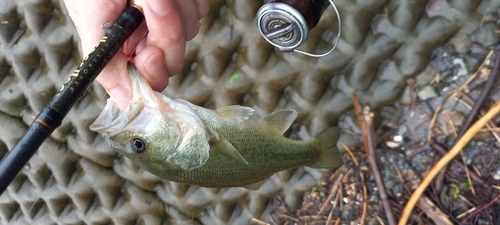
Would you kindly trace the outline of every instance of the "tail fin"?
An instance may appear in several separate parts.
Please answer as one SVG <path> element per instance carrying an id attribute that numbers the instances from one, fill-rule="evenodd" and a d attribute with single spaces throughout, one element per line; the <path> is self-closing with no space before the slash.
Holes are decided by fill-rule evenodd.
<path id="1" fill-rule="evenodd" d="M 340 136 L 340 130 L 337 126 L 333 128 L 330 128 L 325 130 L 318 134 L 315 138 L 318 143 L 319 143 L 319 147 L 321 152 L 319 161 L 312 165 L 310 167 L 319 168 L 334 168 L 339 167 L 343 164 L 341 155 L 337 146 L 337 142 Z"/>

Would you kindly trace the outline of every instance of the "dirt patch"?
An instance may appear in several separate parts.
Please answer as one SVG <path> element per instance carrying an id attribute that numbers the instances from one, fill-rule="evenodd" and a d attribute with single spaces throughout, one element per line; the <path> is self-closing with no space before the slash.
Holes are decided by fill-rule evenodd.
<path id="1" fill-rule="evenodd" d="M 376 157 L 381 177 L 387 192 L 386 202 L 390 205 L 395 221 L 398 221 L 408 200 L 414 191 L 436 162 L 454 146 L 471 124 L 487 112 L 490 106 L 500 98 L 497 78 L 492 71 L 500 56 L 500 50 L 493 54 L 495 46 L 499 42 L 498 22 L 498 13 L 485 17 L 482 25 L 469 37 L 470 43 L 466 45 L 454 43 L 450 43 L 434 51 L 432 63 L 436 71 L 430 81 L 423 83 L 413 79 L 407 80 L 406 90 L 398 103 L 375 112 L 383 119 L 375 134 Z M 436 176 L 418 201 L 409 218 L 409 224 L 500 224 L 500 163 L 499 159 L 500 133 L 498 115 L 475 135 L 473 139 L 463 148 L 461 153 Z M 273 198 L 274 212 L 267 218 L 270 224 L 390 224 L 377 184 L 364 147 L 358 147 L 354 153 L 344 155 L 344 165 L 333 174 L 320 180 L 317 186 L 305 194 L 301 208 L 293 212 L 288 211 L 279 197 Z M 352 124 L 344 125 L 344 131 L 360 138 L 360 131 L 351 128 Z M 481 92 L 485 97 L 481 102 Z M 481 107 L 473 107 L 478 103 Z M 476 115 L 469 119 L 470 114 Z"/>

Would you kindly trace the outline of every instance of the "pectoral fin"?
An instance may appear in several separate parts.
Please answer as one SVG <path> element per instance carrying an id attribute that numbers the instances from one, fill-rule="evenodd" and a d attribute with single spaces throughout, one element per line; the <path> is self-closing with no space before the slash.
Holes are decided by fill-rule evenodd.
<path id="1" fill-rule="evenodd" d="M 200 167 L 205 164 L 209 157 L 210 146 L 209 143 L 208 136 L 205 132 L 207 131 L 203 129 L 193 129 L 186 133 L 176 151 L 167 157 L 167 161 L 177 166 L 178 166 L 184 170 L 189 171 Z"/>
<path id="2" fill-rule="evenodd" d="M 227 156 L 228 156 L 242 163 L 247 164 L 249 164 L 248 163 L 235 147 L 223 136 L 218 133 L 216 133 L 217 137 L 217 141 L 216 139 L 215 144 L 216 149 Z"/>
<path id="3" fill-rule="evenodd" d="M 187 171 L 201 167 L 205 164 L 209 157 L 209 153 L 210 147 L 207 141 L 203 139 L 199 138 L 198 139 L 194 138 L 190 138 L 178 147 L 175 153 L 171 154 L 166 160 L 174 164 Z"/>
<path id="4" fill-rule="evenodd" d="M 218 109 L 216 111 L 222 116 L 239 120 L 246 120 L 253 114 L 254 110 L 253 108 L 236 105 L 231 105 L 233 106 L 229 106 Z"/>
<path id="5" fill-rule="evenodd" d="M 280 110 L 272 113 L 265 117 L 263 120 L 273 127 L 276 128 L 282 135 L 287 130 L 296 118 L 297 116 L 297 111 L 296 111 L 292 109 L 283 109 L 285 110 Z"/>

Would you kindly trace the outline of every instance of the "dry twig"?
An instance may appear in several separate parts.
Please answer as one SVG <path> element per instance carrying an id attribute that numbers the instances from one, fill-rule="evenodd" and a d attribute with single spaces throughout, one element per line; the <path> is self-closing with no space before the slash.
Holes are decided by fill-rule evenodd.
<path id="1" fill-rule="evenodd" d="M 473 75 L 462 85 L 457 89 L 456 89 L 452 95 L 455 96 L 461 92 L 463 91 L 468 92 L 469 92 L 470 88 L 468 87 L 471 82 L 476 79 L 477 75 L 478 77 L 481 72 L 481 69 L 485 66 L 486 62 L 490 59 L 493 54 L 493 50 L 489 52 L 485 59 Z"/>
<path id="2" fill-rule="evenodd" d="M 363 207 L 363 213 L 361 217 L 360 225 L 363 225 L 366 217 L 367 208 L 368 208 L 367 190 L 364 177 L 361 170 L 359 170 L 359 175 L 361 180 L 363 184 Z M 359 163 L 354 155 L 348 146 L 341 142 L 341 144 L 344 148 L 348 152 L 356 166 L 359 168 Z"/>
<path id="3" fill-rule="evenodd" d="M 254 218 L 252 218 L 251 221 L 260 225 L 271 225 L 268 223 L 266 223 L 258 219 Z"/>
<path id="4" fill-rule="evenodd" d="M 500 45 L 499 45 L 495 47 L 495 52 L 494 54 L 496 58 L 495 61 L 493 70 L 490 74 L 486 83 L 480 95 L 475 102 L 475 103 L 468 116 L 466 121 L 463 125 L 459 133 L 458 138 L 460 138 L 476 119 L 480 109 L 489 93 L 493 85 L 498 73 L 500 62 Z"/>
<path id="5" fill-rule="evenodd" d="M 488 121 L 488 122 L 486 125 L 488 129 L 494 135 L 498 142 L 500 142 L 500 131 L 496 125 L 493 121 Z M 468 94 L 464 93 L 462 93 L 461 96 L 462 96 L 464 100 L 459 102 L 461 103 L 465 106 L 470 109 L 472 109 L 472 107 L 467 103 L 471 103 L 471 105 L 474 101 Z M 485 113 L 484 110 L 480 110 L 480 116 L 484 116 Z"/>
<path id="6" fill-rule="evenodd" d="M 432 147 L 432 148 L 438 151 L 443 155 L 447 153 L 448 151 L 440 145 L 434 142 L 433 141 L 431 145 Z M 475 173 L 469 173 L 470 177 L 474 180 L 475 183 L 483 185 L 486 183 L 481 179 L 481 177 Z M 455 157 L 452 161 L 456 166 L 464 170 L 464 171 L 468 170 L 465 166 L 466 164 L 458 159 L 456 158 Z"/>
<path id="7" fill-rule="evenodd" d="M 471 213 L 469 216 L 464 219 L 460 225 L 465 224 L 465 222 L 469 219 L 474 215 L 479 212 L 487 208 L 494 203 L 499 199 L 500 199 L 500 195 L 499 195 L 496 197 L 491 201 L 487 204 Z"/>
<path id="8" fill-rule="evenodd" d="M 331 201 L 334 196 L 339 196 L 339 192 L 343 191 L 339 189 L 341 188 L 341 181 L 343 177 L 343 175 L 340 175 L 336 180 L 332 187 L 330 189 L 330 193 L 326 200 L 325 199 L 324 203 L 319 211 L 316 215 L 316 219 L 317 218 L 322 215 L 325 211 L 328 205 L 331 204 Z M 336 200 L 333 205 L 332 203 L 332 211 L 336 206 Z"/>
<path id="9" fill-rule="evenodd" d="M 373 130 L 371 113 L 368 107 L 366 111 L 362 112 L 357 96 L 353 92 L 352 97 L 353 103 L 360 125 L 365 146 L 371 167 L 373 173 L 375 178 L 376 182 L 380 195 L 387 217 L 388 221 L 390 225 L 396 225 L 395 221 L 390 204 L 389 203 L 388 198 L 381 174 L 377 164 L 375 152 L 375 143 L 373 137 Z M 367 200 L 365 198 L 365 203 Z M 366 187 L 363 188 L 366 189 Z"/>
<path id="10" fill-rule="evenodd" d="M 465 170 L 468 183 L 470 184 L 470 188 L 473 194 L 475 195 L 476 193 L 474 186 L 474 183 L 472 181 L 468 167 L 467 168 L 465 157 L 463 151 L 460 151 Z"/>
<path id="11" fill-rule="evenodd" d="M 406 225 L 409 217 L 416 203 L 422 194 L 435 177 L 461 150 L 480 129 L 490 120 L 496 115 L 500 112 L 500 99 L 490 109 L 486 114 L 473 125 L 467 131 L 458 141 L 453 148 L 438 161 L 431 169 L 421 183 L 414 192 L 406 205 L 399 222 L 399 225 Z"/>
<path id="12" fill-rule="evenodd" d="M 431 219 L 436 223 L 434 224 L 447 225 L 452 225 L 454 224 L 450 221 L 448 216 L 439 209 L 430 199 L 426 197 L 423 197 L 419 199 L 417 203 L 419 208 Z"/>
<path id="13" fill-rule="evenodd" d="M 427 142 L 430 143 L 432 136 L 432 130 L 437 119 L 438 114 L 441 112 L 442 108 L 442 107 L 447 100 L 448 99 L 447 97 L 443 99 L 441 103 L 435 111 L 430 122 L 428 132 L 428 138 Z"/>
<path id="14" fill-rule="evenodd" d="M 362 176 L 362 172 L 360 170 L 361 181 L 362 179 L 363 184 L 362 189 L 363 187 L 363 213 L 361 219 L 360 225 L 362 225 L 366 222 L 363 221 L 365 221 L 368 209 L 368 195 L 367 191 L 366 182 L 364 178 L 364 176 Z"/>
<path id="15" fill-rule="evenodd" d="M 457 216 L 457 219 L 460 219 L 469 214 L 474 212 L 474 211 L 478 209 L 475 207 L 473 207 L 471 208 L 465 212 Z"/>

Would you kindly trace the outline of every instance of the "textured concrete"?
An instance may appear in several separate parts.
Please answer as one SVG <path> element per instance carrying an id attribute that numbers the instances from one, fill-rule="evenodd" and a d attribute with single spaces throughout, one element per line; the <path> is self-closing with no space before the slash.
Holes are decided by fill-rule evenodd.
<path id="1" fill-rule="evenodd" d="M 388 0 L 337 1 L 343 22 L 341 39 L 337 50 L 327 57 L 316 59 L 292 53 L 279 53 L 261 37 L 255 23 L 255 15 L 262 1 L 238 0 L 234 1 L 212 0 L 212 6 L 208 17 L 203 21 L 200 33 L 188 46 L 185 66 L 181 74 L 173 78 L 165 93 L 173 98 L 182 98 L 209 108 L 217 108 L 233 104 L 252 106 L 261 116 L 282 108 L 294 108 L 300 113 L 291 134 L 295 138 L 301 127 L 311 135 L 335 124 L 336 120 L 351 109 L 350 93 L 355 92 L 362 101 L 377 108 L 394 102 L 403 92 L 407 79 L 432 72 L 429 61 L 434 50 L 448 42 L 488 42 L 467 36 L 477 29 L 485 14 L 498 12 L 500 0 L 430 1 Z M 267 201 L 278 193 L 291 208 L 296 207 L 302 199 L 301 194 L 312 187 L 323 174 L 318 170 L 303 168 L 282 172 L 268 179 L 257 192 L 239 188 L 211 189 L 185 185 L 162 180 L 142 170 L 108 146 L 100 136 L 90 131 L 87 127 L 97 116 L 104 105 L 106 96 L 101 87 L 96 84 L 73 109 L 60 127 L 42 146 L 0 199 L 0 224 L 105 224 L 111 222 L 119 224 L 200 224 L 249 224 L 252 217 L 265 220 L 271 209 Z M 76 33 L 62 3 L 56 0 L 5 0 L 0 2 L 0 159 L 13 147 L 31 122 L 81 60 Z M 315 52 L 327 51 L 332 45 L 337 24 L 333 10 L 328 8 L 304 49 Z"/>

